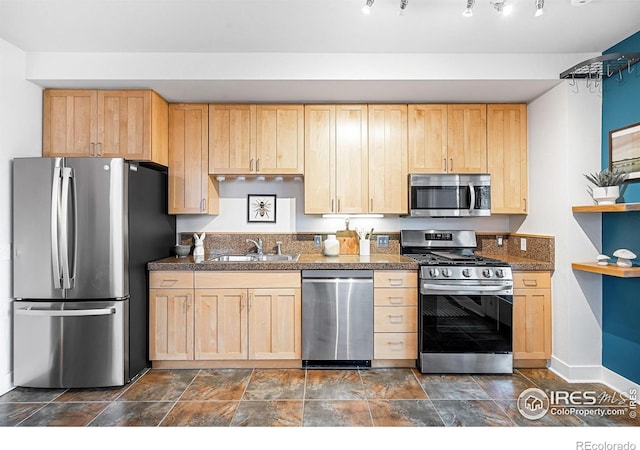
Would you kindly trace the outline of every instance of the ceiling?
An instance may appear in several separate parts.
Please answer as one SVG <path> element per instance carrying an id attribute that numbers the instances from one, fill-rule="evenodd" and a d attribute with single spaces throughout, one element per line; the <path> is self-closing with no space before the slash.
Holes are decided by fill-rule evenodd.
<path id="1" fill-rule="evenodd" d="M 365 0 L 6 0 L 0 0 L 0 37 L 26 52 L 141 53 L 223 53 L 388 54 L 599 54 L 620 41 L 640 30 L 640 0 L 580 0 L 588 3 L 578 6 L 571 5 L 578 0 L 546 0 L 544 16 L 534 17 L 535 0 L 506 0 L 515 7 L 509 18 L 498 14 L 488 0 L 476 0 L 473 17 L 467 18 L 461 15 L 467 0 L 409 0 L 405 16 L 397 15 L 400 0 L 376 0 L 368 17 L 360 12 Z M 242 101 L 249 96 L 260 101 L 258 91 L 264 92 L 265 80 L 232 84 L 228 80 L 210 83 L 225 83 L 225 95 Z M 165 80 L 153 82 L 149 79 L 149 87 L 163 90 L 171 100 L 187 100 L 198 94 L 179 81 Z M 464 94 L 464 80 L 447 83 L 442 80 L 421 87 L 426 93 L 433 92 L 454 100 Z M 508 89 L 520 98 L 533 98 L 558 80 L 512 83 Z M 295 100 L 296 92 L 305 90 L 305 82 L 270 81 L 282 100 Z M 408 84 L 391 80 L 385 92 L 383 81 L 374 82 L 376 90 L 382 86 L 386 97 L 404 94 Z M 354 83 L 344 83 L 342 88 L 334 81 L 316 81 L 308 85 L 322 92 L 337 86 L 353 96 Z M 206 93 L 211 86 L 204 80 L 192 87 Z M 53 86 L 65 85 L 65 80 L 59 79 L 41 83 Z M 75 79 L 76 84 L 83 84 L 83 79 Z"/>

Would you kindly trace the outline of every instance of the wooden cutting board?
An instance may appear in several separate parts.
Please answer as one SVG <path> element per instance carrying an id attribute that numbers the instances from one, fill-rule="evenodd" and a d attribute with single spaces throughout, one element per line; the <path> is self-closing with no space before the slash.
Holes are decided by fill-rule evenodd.
<path id="1" fill-rule="evenodd" d="M 340 255 L 355 255 L 359 254 L 359 237 L 356 230 L 341 230 L 336 232 L 336 237 L 339 242 L 340 246 Z"/>

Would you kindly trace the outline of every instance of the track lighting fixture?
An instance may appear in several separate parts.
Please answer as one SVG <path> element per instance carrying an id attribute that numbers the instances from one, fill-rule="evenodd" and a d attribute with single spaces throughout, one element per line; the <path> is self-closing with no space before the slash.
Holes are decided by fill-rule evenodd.
<path id="1" fill-rule="evenodd" d="M 369 15 L 371 13 L 371 9 L 374 3 L 374 0 L 366 0 L 366 3 L 364 7 L 363 5 L 362 11 L 365 15 Z"/>
<path id="2" fill-rule="evenodd" d="M 406 11 L 406 9 L 408 5 L 408 0 L 400 0 L 400 8 L 398 12 L 399 15 L 404 15 Z"/>
<path id="3" fill-rule="evenodd" d="M 544 0 L 535 0 L 535 5 L 536 9 L 535 14 L 536 17 L 540 16 L 544 14 Z"/>
<path id="4" fill-rule="evenodd" d="M 475 0 L 467 0 L 466 5 L 466 7 L 462 14 L 463 14 L 464 17 L 472 17 L 473 13 L 472 9 L 473 9 L 475 2 Z"/>
<path id="5" fill-rule="evenodd" d="M 500 2 L 491 2 L 495 10 L 505 16 L 509 15 L 512 11 L 513 8 L 511 4 L 507 4 L 507 0 L 504 0 Z"/>

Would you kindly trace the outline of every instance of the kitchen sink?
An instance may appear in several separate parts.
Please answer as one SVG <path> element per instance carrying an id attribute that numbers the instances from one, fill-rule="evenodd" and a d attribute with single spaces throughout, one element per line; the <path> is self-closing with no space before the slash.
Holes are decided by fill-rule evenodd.
<path id="1" fill-rule="evenodd" d="M 260 255 L 253 253 L 252 254 L 236 255 L 219 255 L 208 258 L 209 261 L 218 262 L 258 262 L 281 261 L 296 261 L 300 254 L 264 254 Z"/>

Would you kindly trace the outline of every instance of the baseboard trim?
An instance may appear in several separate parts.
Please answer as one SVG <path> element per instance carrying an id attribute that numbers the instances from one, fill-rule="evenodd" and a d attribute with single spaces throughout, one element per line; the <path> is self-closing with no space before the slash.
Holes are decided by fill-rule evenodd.
<path id="1" fill-rule="evenodd" d="M 640 390 L 640 385 L 620 375 L 601 365 L 581 366 L 572 366 L 562 361 L 552 356 L 550 370 L 567 381 L 579 383 L 601 383 L 618 392 L 628 392 L 632 389 Z"/>

